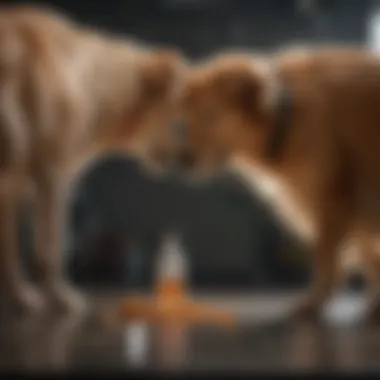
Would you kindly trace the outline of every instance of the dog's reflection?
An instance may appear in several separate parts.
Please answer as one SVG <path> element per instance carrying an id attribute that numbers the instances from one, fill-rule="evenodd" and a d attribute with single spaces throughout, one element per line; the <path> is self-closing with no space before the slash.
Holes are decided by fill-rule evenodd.
<path id="1" fill-rule="evenodd" d="M 289 331 L 284 342 L 286 346 L 283 351 L 284 355 L 283 359 L 285 365 L 292 369 L 307 370 L 319 368 L 331 364 L 330 362 L 333 361 L 332 343 L 330 334 L 326 332 L 326 328 L 317 323 L 304 323 L 306 324 L 301 324 Z"/>
<path id="2" fill-rule="evenodd" d="M 70 355 L 78 328 L 82 325 L 83 319 L 82 315 L 77 314 L 64 316 L 47 318 L 26 318 L 14 320 L 7 323 L 3 323 L 0 329 L 1 333 L 0 366 L 4 368 L 14 369 L 18 371 L 42 370 L 63 370 L 68 368 Z"/>
<path id="3" fill-rule="evenodd" d="M 283 350 L 284 354 L 284 362 L 292 369 L 308 370 L 312 369 L 329 368 L 338 368 L 347 370 L 357 368 L 364 362 L 368 362 L 369 356 L 365 349 L 378 353 L 379 350 L 375 351 L 371 345 L 371 341 L 363 326 L 358 325 L 350 326 L 329 326 L 312 323 L 299 326 L 293 330 L 285 343 L 287 348 Z M 373 364 L 378 363 L 375 360 Z"/>
<path id="4" fill-rule="evenodd" d="M 189 326 L 181 323 L 176 323 L 174 324 L 165 324 L 156 330 L 156 354 L 157 352 L 156 360 L 159 367 L 163 369 L 174 370 L 181 367 L 186 361 L 188 345 L 188 334 Z"/>
<path id="5" fill-rule="evenodd" d="M 135 322 L 130 324 L 125 327 L 125 334 L 124 349 L 128 365 L 133 366 L 145 366 L 151 364 L 158 369 L 171 370 L 175 370 L 183 366 L 187 358 L 188 332 L 188 326 L 183 323 L 168 322 L 153 326 L 149 326 L 144 323 Z"/>

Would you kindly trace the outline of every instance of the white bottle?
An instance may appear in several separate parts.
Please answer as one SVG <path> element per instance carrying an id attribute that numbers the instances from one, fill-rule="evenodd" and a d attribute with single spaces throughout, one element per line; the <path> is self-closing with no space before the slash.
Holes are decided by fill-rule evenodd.
<path id="1" fill-rule="evenodd" d="M 130 365 L 137 366 L 145 366 L 148 359 L 148 355 L 150 346 L 150 339 L 149 333 L 148 326 L 145 322 L 141 321 L 134 321 L 125 325 L 124 336 L 124 351 L 127 359 Z"/>
<path id="2" fill-rule="evenodd" d="M 188 274 L 188 265 L 182 245 L 179 238 L 176 234 L 170 234 L 164 238 L 164 239 L 158 255 L 156 278 L 156 291 L 158 296 L 179 296 L 184 293 Z"/>

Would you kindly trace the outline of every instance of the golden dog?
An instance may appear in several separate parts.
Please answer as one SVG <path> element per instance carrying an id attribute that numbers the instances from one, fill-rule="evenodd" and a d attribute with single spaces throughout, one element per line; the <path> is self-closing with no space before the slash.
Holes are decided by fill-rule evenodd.
<path id="1" fill-rule="evenodd" d="M 315 274 L 310 291 L 295 309 L 296 316 L 316 316 L 336 284 L 346 246 L 354 241 L 359 261 L 371 274 L 377 286 L 372 312 L 379 313 L 379 273 L 374 265 L 380 258 L 375 240 L 380 224 L 380 57 L 356 48 L 329 47 L 313 50 L 290 50 L 270 56 L 261 57 L 243 53 L 225 53 L 201 63 L 194 68 L 188 79 L 185 101 L 185 116 L 189 124 L 187 143 L 180 158 L 184 165 L 195 173 L 204 174 L 227 168 L 231 169 L 268 202 L 276 214 L 300 237 L 315 246 L 314 266 Z"/>
<path id="2" fill-rule="evenodd" d="M 47 301 L 52 305 L 64 307 L 79 307 L 83 305 L 83 297 L 78 296 L 64 281 L 61 262 L 62 232 L 69 186 L 74 175 L 90 158 L 114 149 L 141 158 L 147 165 L 164 163 L 172 153 L 170 124 L 177 108 L 185 66 L 181 56 L 172 50 L 146 48 L 75 24 L 63 16 L 49 10 L 31 7 L 11 7 L 0 10 L 0 137 L 2 144 L 0 156 L 0 217 L 1 267 L 5 293 L 22 309 L 37 309 Z M 16 224 L 18 207 L 30 187 L 35 188 L 35 243 L 36 257 L 41 279 L 41 292 L 37 291 L 23 278 L 16 241 Z"/>

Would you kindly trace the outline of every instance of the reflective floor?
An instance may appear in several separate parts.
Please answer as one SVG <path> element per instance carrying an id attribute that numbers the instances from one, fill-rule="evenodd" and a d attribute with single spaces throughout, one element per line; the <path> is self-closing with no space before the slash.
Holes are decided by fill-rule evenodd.
<path id="1" fill-rule="evenodd" d="M 235 330 L 225 330 L 214 327 L 188 326 L 164 326 L 152 328 L 138 321 L 124 326 L 101 327 L 91 318 L 80 316 L 54 318 L 40 317 L 21 319 L 4 318 L 0 325 L 0 370 L 37 371 L 72 371 L 81 370 L 98 371 L 130 370 L 169 371 L 173 370 L 210 372 L 223 370 L 236 371 L 317 371 L 336 370 L 349 372 L 367 370 L 380 370 L 380 329 L 366 327 L 359 323 L 362 300 L 349 297 L 337 298 L 326 313 L 325 323 L 320 324 L 291 324 L 283 318 L 292 301 L 290 296 L 259 295 L 261 296 L 207 297 L 203 299 L 236 311 L 240 322 Z M 113 302 L 106 298 L 98 300 L 97 312 L 109 308 Z"/>

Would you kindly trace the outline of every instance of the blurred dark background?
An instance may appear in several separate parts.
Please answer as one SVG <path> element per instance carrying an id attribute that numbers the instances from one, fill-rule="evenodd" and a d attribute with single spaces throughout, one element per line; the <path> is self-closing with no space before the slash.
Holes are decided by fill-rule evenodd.
<path id="1" fill-rule="evenodd" d="M 232 178 L 222 178 L 218 182 L 199 189 L 192 189 L 172 179 L 163 180 L 148 178 L 139 170 L 136 164 L 119 157 L 106 157 L 83 177 L 73 196 L 71 217 L 67 246 L 68 268 L 73 279 L 87 286 L 123 286 L 127 289 L 133 286 L 150 286 L 155 254 L 162 235 L 171 225 L 176 224 L 181 232 L 191 262 L 191 279 L 193 286 L 203 288 L 248 287 L 255 289 L 294 287 L 304 282 L 308 275 L 308 254 L 293 240 L 281 231 L 264 206 L 250 195 Z M 369 18 L 376 5 L 372 0 L 317 0 L 313 1 L 279 0 L 118 0 L 96 1 L 58 0 L 38 3 L 51 4 L 80 21 L 133 37 L 146 42 L 174 45 L 195 59 L 230 47 L 265 50 L 291 44 L 345 43 L 366 44 Z M 25 250 L 29 255 L 28 223 L 22 223 L 22 234 Z"/>

